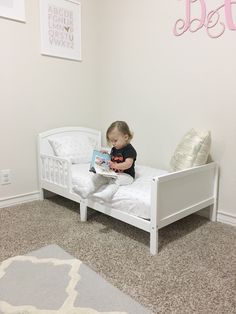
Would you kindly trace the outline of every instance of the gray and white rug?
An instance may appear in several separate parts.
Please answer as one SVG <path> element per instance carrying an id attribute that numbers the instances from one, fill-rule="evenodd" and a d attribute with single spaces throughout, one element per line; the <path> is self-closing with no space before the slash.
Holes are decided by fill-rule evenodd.
<path id="1" fill-rule="evenodd" d="M 79 260 L 74 258 L 57 245 L 50 245 L 23 256 L 17 256 L 6 260 L 0 264 L 0 314 L 52 314 L 56 313 L 67 314 L 96 314 L 100 313 L 107 314 L 148 314 L 152 313 L 113 286 Z"/>

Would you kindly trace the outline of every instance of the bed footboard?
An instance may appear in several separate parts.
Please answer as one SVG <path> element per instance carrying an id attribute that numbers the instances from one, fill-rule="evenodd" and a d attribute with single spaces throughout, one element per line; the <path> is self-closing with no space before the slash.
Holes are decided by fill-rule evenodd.
<path id="1" fill-rule="evenodd" d="M 218 167 L 216 163 L 213 162 L 206 165 L 167 174 L 153 178 L 152 189 L 151 212 L 151 221 L 150 246 L 151 254 L 156 254 L 158 246 L 158 229 L 159 229 L 184 217 L 198 211 L 211 205 L 212 206 L 211 213 L 211 219 L 216 220 L 217 200 L 218 172 Z"/>

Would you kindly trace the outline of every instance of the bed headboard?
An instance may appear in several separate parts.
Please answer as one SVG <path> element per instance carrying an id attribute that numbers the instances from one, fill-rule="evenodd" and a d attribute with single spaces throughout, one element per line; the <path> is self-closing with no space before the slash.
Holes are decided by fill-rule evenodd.
<path id="1" fill-rule="evenodd" d="M 58 128 L 50 130 L 43 132 L 38 135 L 38 152 L 41 154 L 54 155 L 54 153 L 50 144 L 49 145 L 48 139 L 53 139 L 64 136 L 78 137 L 81 135 L 87 135 L 92 142 L 94 142 L 94 148 L 99 149 L 101 149 L 101 132 L 97 130 L 92 129 L 83 127 L 65 127 L 61 128 Z"/>

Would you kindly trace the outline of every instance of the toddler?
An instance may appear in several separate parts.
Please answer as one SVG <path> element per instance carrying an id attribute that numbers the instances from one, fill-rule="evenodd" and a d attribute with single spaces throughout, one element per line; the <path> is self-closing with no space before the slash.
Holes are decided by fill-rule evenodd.
<path id="1" fill-rule="evenodd" d="M 106 201 L 109 201 L 111 197 L 115 194 L 117 190 L 120 185 L 127 185 L 132 183 L 135 177 L 135 163 L 137 155 L 136 151 L 130 143 L 133 137 L 133 135 L 130 130 L 129 127 L 125 121 L 115 121 L 108 128 L 106 133 L 106 137 L 108 144 L 113 145 L 110 153 L 111 159 L 109 163 L 110 168 L 115 171 L 118 175 L 116 179 L 105 178 L 109 181 L 105 182 L 107 186 L 103 185 L 102 190 L 92 195 L 97 198 L 100 198 Z"/>

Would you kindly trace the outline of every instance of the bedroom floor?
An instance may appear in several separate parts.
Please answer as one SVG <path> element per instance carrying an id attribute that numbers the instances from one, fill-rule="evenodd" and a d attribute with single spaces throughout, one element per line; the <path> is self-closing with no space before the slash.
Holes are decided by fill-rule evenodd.
<path id="1" fill-rule="evenodd" d="M 3 209 L 0 209 L 0 262 L 11 256 L 23 254 L 49 244 L 57 244 L 70 254 L 80 259 L 114 285 L 132 297 L 155 313 L 215 313 L 236 313 L 236 228 L 222 223 L 213 223 L 202 217 L 195 215 L 190 216 L 161 230 L 159 239 L 160 253 L 154 257 L 149 255 L 149 235 L 145 232 L 101 214 L 91 211 L 88 222 L 80 223 L 78 204 L 62 198 L 57 197 L 50 200 L 33 202 Z"/>

